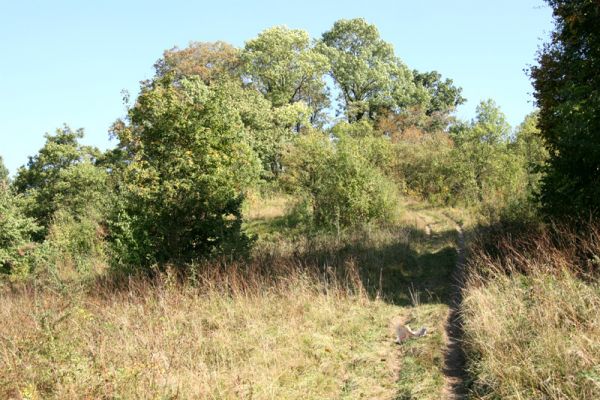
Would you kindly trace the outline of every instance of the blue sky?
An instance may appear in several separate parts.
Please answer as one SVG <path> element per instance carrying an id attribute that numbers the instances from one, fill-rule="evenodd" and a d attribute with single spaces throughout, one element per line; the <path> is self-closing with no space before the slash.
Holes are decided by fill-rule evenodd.
<path id="1" fill-rule="evenodd" d="M 362 17 L 377 25 L 383 38 L 393 44 L 397 54 L 409 67 L 421 70 L 437 70 L 463 88 L 463 94 L 469 101 L 457 111 L 460 118 L 471 119 L 478 101 L 488 98 L 494 98 L 507 115 L 512 125 L 518 124 L 533 108 L 531 83 L 523 70 L 534 63 L 536 50 L 548 37 L 552 29 L 551 11 L 542 0 L 520 0 L 486 1 L 479 0 L 313 1 L 292 2 L 271 0 L 248 2 L 226 0 L 218 1 L 130 1 L 124 0 L 70 1 L 0 0 L 0 154 L 12 173 L 43 145 L 43 135 L 66 123 L 75 128 L 83 127 L 86 131 L 85 143 L 105 149 L 115 144 L 108 140 L 108 127 L 125 113 L 121 93 L 124 88 L 135 96 L 140 81 L 152 76 L 154 63 L 165 49 L 175 46 L 183 47 L 191 41 L 223 40 L 239 46 L 267 27 L 279 25 L 305 29 L 314 37 L 329 29 L 336 19 Z"/>

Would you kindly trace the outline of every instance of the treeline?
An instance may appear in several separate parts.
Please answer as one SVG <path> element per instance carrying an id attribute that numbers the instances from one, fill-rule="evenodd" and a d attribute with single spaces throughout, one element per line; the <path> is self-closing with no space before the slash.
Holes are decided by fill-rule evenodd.
<path id="1" fill-rule="evenodd" d="M 114 122 L 110 134 L 117 142 L 116 148 L 103 152 L 80 143 L 84 131 L 64 127 L 47 136 L 45 145 L 10 181 L 3 167 L 0 195 L 0 270 L 11 277 L 22 277 L 41 271 L 62 275 L 65 270 L 83 274 L 104 263 L 128 271 L 172 264 L 184 266 L 195 261 L 219 255 L 244 255 L 253 242 L 242 230 L 242 206 L 245 194 L 258 188 L 289 191 L 299 199 L 295 212 L 301 215 L 300 221 L 312 230 L 337 230 L 394 220 L 398 196 L 417 196 L 436 204 L 475 207 L 489 216 L 505 209 L 525 214 L 533 211 L 529 198 L 539 189 L 539 168 L 548 157 L 537 128 L 538 113 L 530 115 L 514 131 L 492 99 L 481 103 L 472 121 L 457 121 L 453 111 L 465 101 L 460 88 L 437 72 L 421 72 L 408 68 L 395 54 L 392 46 L 380 37 L 377 28 L 361 19 L 339 20 L 319 40 L 312 40 L 305 31 L 279 27 L 267 29 L 240 49 L 223 42 L 191 44 L 187 48 L 166 50 L 155 66 L 156 76 L 142 83 L 140 93 L 124 119 Z"/>

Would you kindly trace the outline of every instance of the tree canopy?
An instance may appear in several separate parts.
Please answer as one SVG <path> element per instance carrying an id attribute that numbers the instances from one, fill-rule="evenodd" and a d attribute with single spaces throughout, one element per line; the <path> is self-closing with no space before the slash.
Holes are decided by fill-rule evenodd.
<path id="1" fill-rule="evenodd" d="M 164 52 L 163 57 L 156 62 L 155 67 L 157 76 L 163 76 L 170 73 L 176 79 L 180 79 L 186 77 L 197 76 L 208 84 L 213 81 L 225 78 L 234 78 L 239 77 L 241 61 L 239 49 L 223 41 L 215 42 L 192 42 L 188 47 L 181 49 L 176 47 Z"/>
<path id="2" fill-rule="evenodd" d="M 338 20 L 331 29 L 322 35 L 320 50 L 329 58 L 331 65 L 330 74 L 340 91 L 340 98 L 341 108 L 348 121 L 355 121 L 367 117 L 373 119 L 384 111 L 409 103 L 415 90 L 412 73 L 395 55 L 392 45 L 384 41 L 380 36 L 377 28 L 361 18 L 347 20 Z"/>
<path id="3" fill-rule="evenodd" d="M 594 0 L 546 0 L 553 9 L 555 21 L 555 28 L 550 41 L 539 53 L 538 64 L 531 70 L 539 112 L 539 125 L 542 136 L 550 157 L 544 167 L 540 198 L 545 209 L 550 215 L 561 216 L 600 212 L 600 96 L 597 91 L 600 85 L 600 31 L 597 24 L 600 19 L 600 4 Z"/>
<path id="4" fill-rule="evenodd" d="M 245 72 L 250 80 L 265 97 L 276 107 L 302 101 L 311 107 L 315 116 L 329 105 L 327 89 L 323 78 L 329 67 L 329 61 L 325 56 L 315 50 L 306 31 L 277 26 L 264 31 L 255 38 L 246 42 L 242 57 L 245 63 Z"/>
<path id="5" fill-rule="evenodd" d="M 101 152 L 93 147 L 80 144 L 79 140 L 85 135 L 83 129 L 73 130 L 66 125 L 62 128 L 57 129 L 54 135 L 45 134 L 46 142 L 37 155 L 29 158 L 28 164 L 18 170 L 13 185 L 17 192 L 23 194 L 26 200 L 28 215 L 34 218 L 43 226 L 47 228 L 54 213 L 60 208 L 67 208 L 75 215 L 82 214 L 87 207 L 102 207 L 102 203 L 106 193 L 106 172 L 94 166 Z"/>

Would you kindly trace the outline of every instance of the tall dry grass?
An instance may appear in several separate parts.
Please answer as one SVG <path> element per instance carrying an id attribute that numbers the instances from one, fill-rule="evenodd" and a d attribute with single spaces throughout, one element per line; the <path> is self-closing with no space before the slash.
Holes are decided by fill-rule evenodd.
<path id="1" fill-rule="evenodd" d="M 199 266 L 195 274 L 183 280 L 174 273 L 161 274 L 152 279 L 140 278 L 98 280 L 93 286 L 72 287 L 60 292 L 29 286 L 16 289 L 5 288 L 0 295 L 0 399 L 83 399 L 87 398 L 208 399 L 281 399 L 394 398 L 394 348 L 386 327 L 398 308 L 367 297 L 354 267 L 350 262 L 343 271 L 319 270 L 283 265 L 268 273 L 239 264 Z"/>
<path id="2" fill-rule="evenodd" d="M 472 248 L 470 260 L 470 276 L 465 289 L 463 309 L 463 320 L 470 370 L 474 377 L 472 389 L 474 399 L 600 399 L 600 284 L 597 279 L 600 268 L 600 224 L 581 224 L 576 229 L 563 225 L 549 225 L 513 234 L 488 235 Z"/>

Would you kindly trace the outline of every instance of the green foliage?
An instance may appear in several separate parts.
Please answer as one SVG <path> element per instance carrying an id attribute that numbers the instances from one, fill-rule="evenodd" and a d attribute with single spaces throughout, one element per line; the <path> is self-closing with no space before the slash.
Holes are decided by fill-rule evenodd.
<path id="1" fill-rule="evenodd" d="M 462 90 L 460 87 L 456 87 L 451 79 L 442 80 L 442 76 L 436 71 L 421 73 L 414 69 L 413 74 L 416 87 L 425 89 L 427 96 L 421 99 L 416 99 L 412 102 L 417 104 L 407 111 L 413 112 L 417 110 L 424 114 L 422 118 L 424 121 L 414 125 L 418 127 L 433 132 L 446 129 L 452 120 L 451 115 L 459 105 L 463 104 L 466 100 L 461 94 Z"/>
<path id="2" fill-rule="evenodd" d="M 36 156 L 30 158 L 27 166 L 20 168 L 14 181 L 14 186 L 18 192 L 23 194 L 26 201 L 26 210 L 28 215 L 35 218 L 41 226 L 47 229 L 54 214 L 58 209 L 63 208 L 76 217 L 89 207 L 95 207 L 101 210 L 106 206 L 108 188 L 107 183 L 107 173 L 94 165 L 100 154 L 98 150 L 88 146 L 84 146 L 79 143 L 84 134 L 83 130 L 72 131 L 66 124 L 62 129 L 58 129 L 54 135 L 46 135 L 46 143 Z"/>
<path id="3" fill-rule="evenodd" d="M 310 43 L 310 37 L 306 31 L 291 29 L 281 26 L 276 26 L 263 31 L 258 37 L 247 42 L 242 56 L 245 63 L 245 73 L 251 81 L 266 98 L 276 107 L 303 101 L 312 109 L 313 120 L 317 119 L 323 109 L 329 106 L 329 99 L 325 83 L 323 78 L 329 67 L 328 59 L 313 48 Z"/>
<path id="4" fill-rule="evenodd" d="M 9 176 L 9 172 L 5 165 L 4 164 L 2 156 L 0 156 L 0 185 L 5 184 L 7 184 Z"/>
<path id="5" fill-rule="evenodd" d="M 593 0 L 546 0 L 553 9 L 556 26 L 550 43 L 541 50 L 538 59 L 539 65 L 531 69 L 537 103 L 540 108 L 539 125 L 543 139 L 549 153 L 549 158 L 544 168 L 545 175 L 542 182 L 540 200 L 546 212 L 558 216 L 568 217 L 578 213 L 598 213 L 600 208 L 600 96 L 597 91 L 600 85 L 600 31 L 597 24 L 600 19 L 600 4 Z"/>
<path id="6" fill-rule="evenodd" d="M 4 184 L 0 183 L 0 273 L 4 274 L 8 274 L 14 277 L 26 277 L 29 273 L 32 267 L 32 260 L 34 256 L 35 246 L 32 242 L 32 236 L 39 231 L 39 227 L 32 218 L 26 216 L 22 210 L 20 198 L 14 194 L 14 192 Z"/>
<path id="7" fill-rule="evenodd" d="M 454 205 L 461 202 L 464 198 L 460 190 L 460 175 L 454 173 L 452 166 L 452 156 L 454 149 L 453 144 L 446 133 L 426 134 L 416 132 L 414 137 L 405 137 L 394 146 L 395 157 L 397 161 L 392 174 L 402 190 L 407 194 L 423 198 L 435 204 Z"/>
<path id="8" fill-rule="evenodd" d="M 338 139 L 347 136 L 355 138 L 363 138 L 375 135 L 376 133 L 372 123 L 365 119 L 352 123 L 342 121 L 334 125 L 331 130 L 332 135 Z"/>
<path id="9" fill-rule="evenodd" d="M 491 99 L 481 103 L 477 108 L 477 117 L 469 124 L 455 126 L 451 134 L 456 146 L 451 156 L 453 163 L 452 168 L 455 175 L 460 177 L 461 189 L 466 201 L 493 204 L 500 204 L 521 190 L 525 177 L 519 157 L 509 147 L 511 129 L 504 115 L 496 104 Z"/>
<path id="10" fill-rule="evenodd" d="M 462 104 L 467 100 L 461 96 L 462 89 L 455 86 L 451 79 L 442 80 L 441 74 L 436 71 L 422 73 L 414 69 L 413 74 L 415 83 L 427 89 L 429 96 L 429 103 L 426 109 L 426 115 L 432 115 L 435 113 L 442 113 L 446 114 L 455 110 L 457 106 Z"/>
<path id="11" fill-rule="evenodd" d="M 46 271 L 51 276 L 60 281 L 71 278 L 81 279 L 100 269 L 107 261 L 107 248 L 105 240 L 106 233 L 102 223 L 104 217 L 97 209 L 87 208 L 82 214 L 75 216 L 66 209 L 60 209 L 54 214 L 44 246 L 47 267 Z"/>
<path id="12" fill-rule="evenodd" d="M 348 20 L 340 20 L 335 23 L 332 29 L 322 35 L 320 50 L 329 58 L 331 65 L 330 74 L 340 91 L 340 100 L 342 111 L 346 116 L 349 122 L 356 121 L 366 117 L 373 119 L 387 110 L 409 103 L 411 95 L 416 91 L 411 71 L 395 56 L 392 45 L 382 40 L 376 27 L 368 23 L 362 18 Z"/>
<path id="13" fill-rule="evenodd" d="M 253 129 L 256 115 L 247 103 L 241 107 L 241 101 L 247 93 L 236 82 L 222 82 L 208 87 L 198 78 L 184 79 L 175 85 L 168 75 L 143 88 L 135 106 L 129 110 L 128 122 L 115 123 L 114 133 L 119 140 L 119 146 L 128 157 L 121 172 L 123 201 L 117 204 L 111 223 L 112 237 L 118 262 L 131 265 L 148 266 L 155 263 L 186 262 L 218 253 L 229 252 L 244 243 L 244 236 L 240 229 L 240 206 L 245 189 L 257 179 L 260 171 L 259 159 L 253 149 L 254 134 L 261 134 Z"/>
<path id="14" fill-rule="evenodd" d="M 493 101 L 489 100 L 478 105 L 476 118 L 469 123 L 460 123 L 453 125 L 449 135 L 444 133 L 427 133 L 415 128 L 409 129 L 395 139 L 396 162 L 393 175 L 404 191 L 409 194 L 415 194 L 436 204 L 477 206 L 480 210 L 501 208 L 517 200 L 521 202 L 531 191 L 526 189 L 535 182 L 534 170 L 527 170 L 527 157 L 534 156 L 539 149 L 530 134 L 520 129 L 516 143 L 511 140 L 511 130 L 503 113 Z"/>
<path id="15" fill-rule="evenodd" d="M 314 224 L 318 227 L 337 228 L 356 226 L 375 221 L 387 221 L 394 217 L 395 203 L 396 199 L 393 185 L 371 161 L 368 157 L 377 152 L 365 152 L 365 149 L 374 149 L 368 139 L 357 139 L 349 137 L 342 137 L 335 143 L 322 134 L 311 134 L 298 138 L 286 159 L 290 168 L 289 184 L 307 198 L 312 212 Z"/>
<path id="16" fill-rule="evenodd" d="M 549 155 L 547 150 L 544 146 L 543 138 L 538 127 L 539 113 L 540 112 L 536 111 L 528 115 L 517 129 L 516 133 L 514 146 L 517 153 L 522 159 L 527 175 L 528 182 L 527 184 L 529 193 L 537 193 L 539 189 L 539 185 L 542 174 L 541 173 L 543 167 Z"/>

